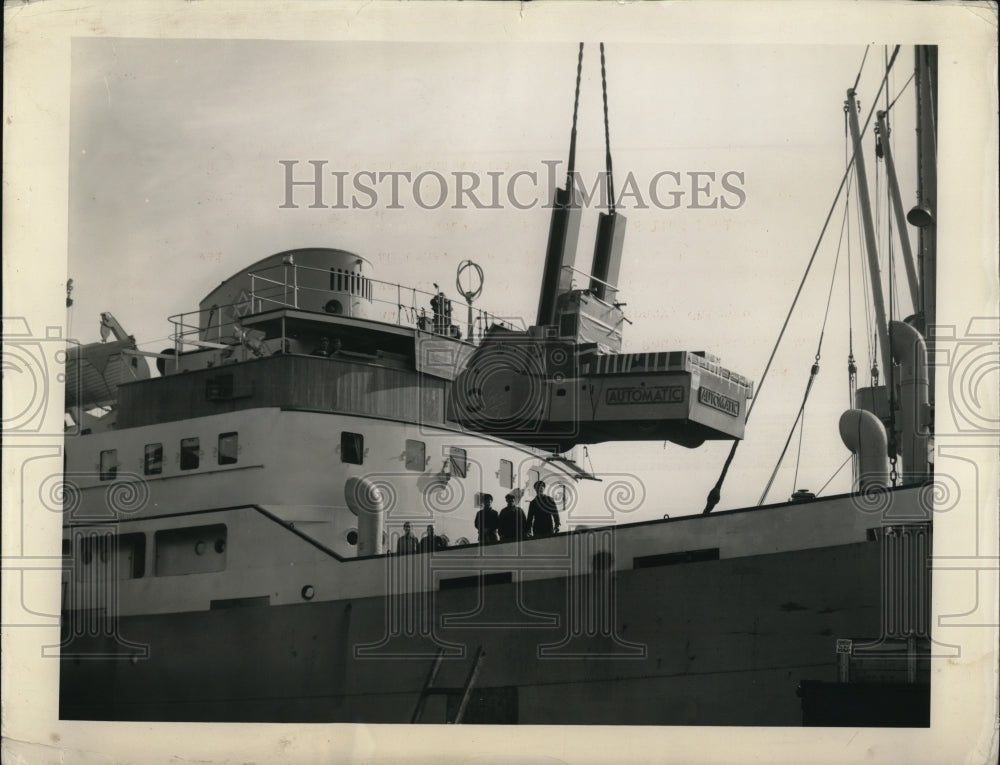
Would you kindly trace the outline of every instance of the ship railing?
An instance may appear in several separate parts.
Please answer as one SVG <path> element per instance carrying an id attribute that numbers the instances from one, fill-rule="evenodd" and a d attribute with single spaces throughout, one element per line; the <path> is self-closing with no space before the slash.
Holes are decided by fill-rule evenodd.
<path id="1" fill-rule="evenodd" d="M 279 309 L 301 309 L 300 304 L 313 306 L 326 304 L 326 297 L 343 296 L 344 292 L 306 286 L 299 283 L 297 269 L 318 271 L 328 275 L 328 270 L 288 265 L 289 279 L 277 279 L 250 272 L 251 290 L 242 299 L 232 303 L 173 315 L 168 318 L 173 327 L 172 338 L 178 356 L 187 348 L 195 347 L 223 349 L 242 343 L 250 346 L 263 339 L 252 336 L 254 331 L 243 327 L 245 318 Z M 365 278 L 359 292 L 351 296 L 373 306 L 374 310 L 367 310 L 364 317 L 396 325 L 475 342 L 480 341 L 489 328 L 496 325 L 515 331 L 525 329 L 509 319 L 466 305 L 466 312 L 459 305 L 453 312 L 451 299 L 442 292 L 431 292 L 391 282 Z M 351 317 L 351 308 L 348 304 L 343 315 Z"/>
<path id="2" fill-rule="evenodd" d="M 307 286 L 310 274 L 318 274 L 329 279 L 330 271 L 326 269 L 286 263 L 269 267 L 266 271 L 280 271 L 280 277 L 266 275 L 262 272 L 251 272 L 250 302 L 255 313 L 277 308 L 299 309 L 302 304 L 314 305 L 327 303 L 324 297 L 334 298 L 343 296 L 346 291 L 352 298 L 374 306 L 374 315 L 366 310 L 364 318 L 371 318 L 400 326 L 410 327 L 458 338 L 463 336 L 472 343 L 480 339 L 491 326 L 498 325 L 510 330 L 525 329 L 510 320 L 466 304 L 465 311 L 442 291 L 432 292 L 394 282 L 375 279 L 359 274 L 347 274 L 348 290 L 334 290 Z M 345 316 L 353 315 L 350 304 L 343 306 Z M 300 279 L 300 270 L 305 277 Z"/>

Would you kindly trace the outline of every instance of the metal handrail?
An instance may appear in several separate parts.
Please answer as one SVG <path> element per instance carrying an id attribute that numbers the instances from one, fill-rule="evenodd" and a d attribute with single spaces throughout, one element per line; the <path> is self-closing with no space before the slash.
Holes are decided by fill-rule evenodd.
<path id="1" fill-rule="evenodd" d="M 279 264 L 263 270 L 278 268 L 292 269 L 292 281 L 275 279 L 257 272 L 250 272 L 251 289 L 248 300 L 171 315 L 168 319 L 175 329 L 169 338 L 175 342 L 175 352 L 179 355 L 185 345 L 201 345 L 200 334 L 214 330 L 217 341 L 232 337 L 233 345 L 239 342 L 236 337 L 223 332 L 224 328 L 240 326 L 240 319 L 222 320 L 230 309 L 249 302 L 247 317 L 276 308 L 299 309 L 299 291 L 340 295 L 340 291 L 304 286 L 298 283 L 298 269 L 328 274 L 326 269 L 290 264 Z M 406 326 L 429 332 L 433 321 L 429 306 L 430 300 L 444 294 L 431 292 L 393 282 L 364 277 L 372 286 L 371 298 L 363 298 L 374 306 L 390 306 L 395 313 L 394 322 L 397 326 Z M 479 327 L 478 338 L 482 338 L 488 326 L 492 323 L 514 330 L 518 329 L 512 322 L 485 311 L 473 307 L 474 325 Z M 206 309 L 218 314 L 218 323 L 213 322 L 211 326 L 201 327 L 201 317 Z M 375 295 L 377 286 L 380 292 L 395 292 L 395 302 Z M 427 306 L 418 306 L 418 299 L 426 298 Z M 475 342 L 476 337 L 467 337 L 466 341 Z M 258 287 L 258 281 L 265 285 L 263 289 Z M 287 299 L 291 290 L 292 300 Z M 404 296 L 410 299 L 404 304 Z"/>

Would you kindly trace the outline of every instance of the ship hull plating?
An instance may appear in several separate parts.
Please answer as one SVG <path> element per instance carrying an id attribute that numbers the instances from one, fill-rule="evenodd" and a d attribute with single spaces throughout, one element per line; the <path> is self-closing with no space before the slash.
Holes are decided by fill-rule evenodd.
<path id="1" fill-rule="evenodd" d="M 270 606 L 265 598 L 217 602 L 207 611 L 121 617 L 104 630 L 76 629 L 81 613 L 64 615 L 59 716 L 65 719 L 409 723 L 436 653 L 443 648 L 445 657 L 436 684 L 461 688 L 478 645 L 486 652 L 464 723 L 694 725 L 800 725 L 803 721 L 797 690 L 802 681 L 837 681 L 836 639 L 881 635 L 880 544 L 868 542 L 719 560 L 664 560 L 648 567 L 594 572 L 583 576 L 479 584 L 466 579 L 446 582 L 428 592 Z M 421 722 L 443 722 L 454 714 L 458 699 L 454 693 L 429 698 Z M 386 565 L 411 566 L 416 577 L 432 556 L 385 557 Z"/>

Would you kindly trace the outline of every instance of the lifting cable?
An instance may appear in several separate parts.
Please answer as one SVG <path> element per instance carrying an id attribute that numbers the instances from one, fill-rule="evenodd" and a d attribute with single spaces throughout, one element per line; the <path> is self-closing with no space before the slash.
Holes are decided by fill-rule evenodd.
<path id="1" fill-rule="evenodd" d="M 611 216 L 615 215 L 615 201 L 609 131 L 608 103 L 606 77 L 605 56 L 604 44 L 603 41 L 600 46 L 602 90 L 603 98 L 604 122 L 606 145 L 606 170 L 608 185 L 608 209 Z"/>
<path id="2" fill-rule="evenodd" d="M 575 167 L 575 161 L 577 130 L 578 112 L 579 100 L 581 87 L 582 63 L 584 47 L 584 43 L 580 42 L 579 46 L 577 71 L 573 115 L 567 173 L 567 190 L 572 189 L 573 183 L 573 175 Z"/>
<path id="3" fill-rule="evenodd" d="M 896 45 L 873 102 L 864 124 L 860 132 L 859 141 L 854 145 L 850 165 L 845 170 L 803 275 L 776 341 L 773 347 L 760 382 L 757 386 L 756 393 L 748 409 L 746 420 L 748 421 L 762 388 L 788 325 L 828 226 L 848 179 L 857 151 L 874 114 L 875 107 L 885 85 L 889 73 L 901 46 Z M 721 488 L 733 460 L 740 441 L 735 440 L 716 483 L 708 494 L 704 514 L 709 514 L 721 499 Z"/>

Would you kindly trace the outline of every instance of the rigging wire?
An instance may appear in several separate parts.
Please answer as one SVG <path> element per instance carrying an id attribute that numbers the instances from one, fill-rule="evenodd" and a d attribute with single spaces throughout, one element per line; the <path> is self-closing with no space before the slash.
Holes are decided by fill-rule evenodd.
<path id="1" fill-rule="evenodd" d="M 893 100 L 891 101 L 889 105 L 886 109 L 887 115 L 892 108 L 905 91 L 908 86 L 914 78 L 916 71 L 910 74 L 910 77 Z"/>
<path id="2" fill-rule="evenodd" d="M 833 293 L 837 275 L 847 219 L 847 207 L 845 203 L 843 219 L 832 273 L 824 315 L 815 356 L 815 363 L 818 368 L 827 323 L 831 306 Z M 799 429 L 799 438 L 793 484 L 793 492 L 798 483 L 798 477 L 801 460 L 802 444 L 805 425 L 804 413 Z"/>
<path id="3" fill-rule="evenodd" d="M 866 45 L 866 46 L 862 61 L 859 68 L 853 88 L 855 90 L 857 89 L 863 70 L 864 66 L 870 46 L 871 45 Z"/>
<path id="4" fill-rule="evenodd" d="M 803 275 L 764 370 L 754 398 L 747 412 L 746 419 L 748 421 L 760 393 L 800 295 L 838 202 L 850 175 L 850 166 L 845 170 Z M 733 460 L 740 441 L 734 441 L 723 467 L 718 480 L 708 494 L 705 508 L 702 514 L 709 514 L 721 498 L 721 488 Z M 861 142 L 874 114 L 875 107 L 885 85 L 889 73 L 899 52 L 900 46 L 895 47 L 886 72 L 881 81 L 872 106 L 861 129 L 858 142 L 854 144 L 850 165 L 854 165 L 854 157 L 859 149 Z"/>
<path id="5" fill-rule="evenodd" d="M 850 196 L 851 184 L 849 180 L 845 195 L 844 226 L 846 230 L 847 255 L 846 259 L 847 263 L 848 337 L 849 346 L 848 363 L 848 406 L 853 407 L 854 403 L 856 384 L 856 366 L 853 345 L 853 286 L 851 244 L 850 210 L 851 200 Z M 853 171 L 853 167 L 850 163 L 849 155 L 848 107 L 845 103 L 844 112 L 844 145 L 845 165 Z"/>
<path id="6" fill-rule="evenodd" d="M 819 365 L 817 361 L 812 366 L 810 374 L 802 400 L 794 422 L 785 443 L 774 469 L 758 501 L 757 506 L 762 505 L 767 495 L 770 490 L 787 450 L 796 428 L 803 416 L 805 407 L 814 382 L 819 372 Z"/>
<path id="7" fill-rule="evenodd" d="M 853 459 L 855 455 L 851 454 L 830 477 L 815 494 L 817 498 L 836 477 L 847 464 Z"/>

